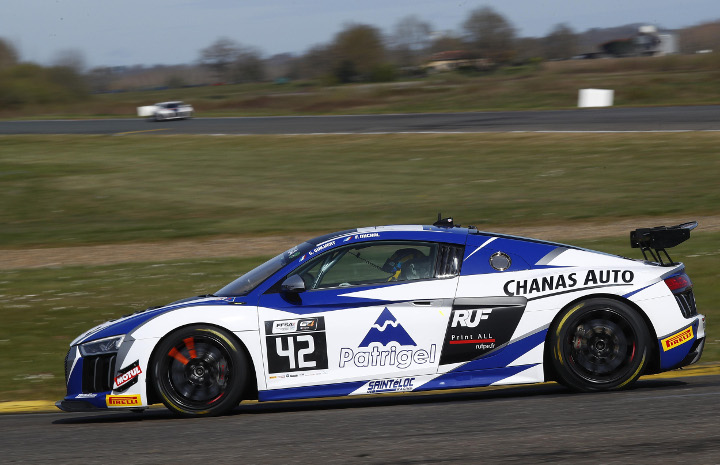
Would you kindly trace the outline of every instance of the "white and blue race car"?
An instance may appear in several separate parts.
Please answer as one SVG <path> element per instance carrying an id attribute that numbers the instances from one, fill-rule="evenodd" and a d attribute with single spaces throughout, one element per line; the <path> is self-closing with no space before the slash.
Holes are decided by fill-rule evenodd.
<path id="1" fill-rule="evenodd" d="M 673 262 L 665 250 L 686 240 L 697 223 L 634 230 L 631 234 L 632 247 L 640 247 L 646 260 L 636 260 L 556 243 L 478 231 L 473 227 L 461 228 L 445 218 L 430 226 L 385 226 L 343 231 L 310 240 L 282 253 L 212 294 L 183 300 L 162 307 L 152 308 L 100 325 L 74 340 L 65 361 L 67 396 L 56 405 L 66 411 L 125 408 L 142 409 L 160 401 L 172 411 L 183 416 L 217 415 L 230 411 L 244 398 L 265 401 L 544 382 L 553 379 L 579 392 L 627 388 L 642 375 L 664 371 L 695 363 L 701 357 L 705 336 L 705 317 L 697 312 L 691 282 L 682 264 Z"/>

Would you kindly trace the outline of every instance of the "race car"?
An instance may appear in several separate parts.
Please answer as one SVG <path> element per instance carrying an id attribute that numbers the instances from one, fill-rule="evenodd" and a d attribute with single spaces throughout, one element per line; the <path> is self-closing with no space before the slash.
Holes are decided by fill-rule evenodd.
<path id="1" fill-rule="evenodd" d="M 666 250 L 686 240 L 697 223 L 637 229 L 631 233 L 631 245 L 642 250 L 644 260 L 631 259 L 558 243 L 480 231 L 473 227 L 459 227 L 448 217 L 428 226 L 387 226 L 353 229 L 313 238 L 282 253 L 215 292 L 140 311 L 97 326 L 73 340 L 65 361 L 67 396 L 55 405 L 66 411 L 130 408 L 140 410 L 159 402 L 180 416 L 220 415 L 231 410 L 244 400 L 274 401 L 305 398 L 435 390 L 557 381 L 578 392 L 627 388 L 642 375 L 674 369 L 699 361 L 705 342 L 705 317 L 697 311 L 691 282 L 682 263 L 673 262 Z"/>
<path id="2" fill-rule="evenodd" d="M 180 101 L 170 101 L 168 102 L 162 102 L 148 106 L 138 107 L 138 116 L 143 117 L 147 117 L 151 120 L 157 121 L 161 121 L 173 119 L 181 119 L 192 118 L 194 110 L 191 105 Z"/>

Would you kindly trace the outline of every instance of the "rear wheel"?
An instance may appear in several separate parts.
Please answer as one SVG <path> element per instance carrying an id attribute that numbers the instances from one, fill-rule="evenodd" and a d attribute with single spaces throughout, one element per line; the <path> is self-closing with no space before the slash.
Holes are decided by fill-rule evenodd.
<path id="1" fill-rule="evenodd" d="M 648 363 L 650 354 L 650 335 L 645 323 L 635 310 L 623 303 L 611 299 L 595 298 L 583 302 L 564 311 L 557 323 L 551 330 L 550 343 L 553 365 L 562 383 L 573 389 L 581 391 L 593 391 L 618 389 L 629 386 L 640 377 Z"/>
<path id="2" fill-rule="evenodd" d="M 167 408 L 178 414 L 185 416 L 203 416 L 218 415 L 228 412 L 240 402 L 244 387 L 248 368 L 247 356 L 228 333 L 223 330 L 198 326 L 190 326 L 174 332 L 160 343 L 156 350 L 153 362 L 153 377 L 158 392 Z"/>

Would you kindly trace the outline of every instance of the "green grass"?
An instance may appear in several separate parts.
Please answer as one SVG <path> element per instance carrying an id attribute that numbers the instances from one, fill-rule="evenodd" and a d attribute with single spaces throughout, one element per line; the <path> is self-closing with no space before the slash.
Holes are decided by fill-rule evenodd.
<path id="1" fill-rule="evenodd" d="M 13 400 L 60 399 L 64 394 L 63 358 L 68 349 L 68 343 L 82 332 L 101 322 L 154 305 L 165 304 L 183 297 L 213 292 L 265 259 L 260 257 L 255 259 L 220 259 L 88 267 L 69 267 L 0 271 L 0 298 L 3 302 L 0 332 L 0 349 L 5 355 L 0 360 L 0 402 Z M 673 258 L 684 262 L 694 283 L 699 308 L 708 318 L 708 337 L 702 361 L 720 361 L 720 347 L 717 335 L 720 331 L 720 290 L 716 284 L 720 278 L 717 265 L 720 254 L 720 233 L 693 233 L 693 237 L 672 251 Z M 630 249 L 626 238 L 574 241 L 575 244 L 639 258 L 638 249 Z"/>
<path id="2" fill-rule="evenodd" d="M 525 66 L 471 74 L 445 73 L 400 82 L 325 86 L 318 82 L 299 81 L 283 85 L 269 84 L 245 84 L 94 95 L 84 101 L 66 104 L 52 104 L 0 109 L 0 118 L 70 117 L 132 117 L 136 115 L 136 107 L 163 101 L 181 99 L 193 103 L 199 116 L 347 114 L 508 110 L 573 108 L 577 105 L 578 88 L 602 88 L 615 89 L 615 106 L 667 105 L 701 105 L 720 103 L 720 87 L 716 84 L 720 76 L 720 53 L 701 55 L 548 62 L 538 66 Z"/>
<path id="3" fill-rule="evenodd" d="M 363 225 L 431 222 L 438 211 L 453 215 L 459 222 L 490 230 L 511 225 L 574 224 L 590 220 L 606 221 L 663 215 L 718 214 L 720 190 L 716 188 L 720 162 L 717 152 L 720 133 L 668 134 L 525 134 L 301 136 L 10 136 L 0 137 L 0 242 L 4 248 L 112 243 L 245 234 L 259 235 L 339 230 Z"/>

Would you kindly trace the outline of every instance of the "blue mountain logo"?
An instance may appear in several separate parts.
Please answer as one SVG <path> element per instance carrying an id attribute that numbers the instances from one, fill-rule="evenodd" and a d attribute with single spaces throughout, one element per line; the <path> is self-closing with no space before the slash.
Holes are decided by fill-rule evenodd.
<path id="1" fill-rule="evenodd" d="M 394 315 L 386 307 L 375 322 L 359 346 L 360 347 L 367 347 L 372 343 L 378 343 L 386 347 L 391 342 L 396 342 L 402 346 L 415 346 L 417 345 L 411 337 L 398 321 Z"/>

